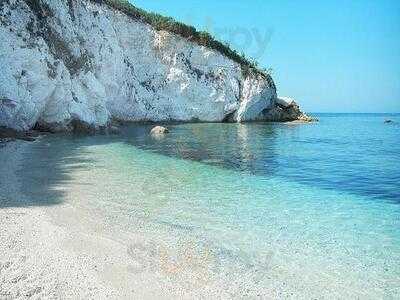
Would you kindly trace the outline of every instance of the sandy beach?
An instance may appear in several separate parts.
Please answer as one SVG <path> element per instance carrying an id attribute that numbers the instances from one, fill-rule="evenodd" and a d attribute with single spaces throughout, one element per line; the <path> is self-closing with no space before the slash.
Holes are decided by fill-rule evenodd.
<path id="1" fill-rule="evenodd" d="M 0 250 L 1 254 L 0 261 L 0 298 L 4 299 L 52 297 L 59 298 L 69 297 L 76 298 L 87 297 L 92 298 L 96 295 L 102 297 L 119 296 L 116 288 L 103 281 L 96 273 L 97 261 L 82 253 L 75 253 L 67 249 L 67 245 L 76 241 L 83 243 L 91 238 L 87 235 L 72 233 L 63 228 L 53 225 L 46 213 L 46 207 L 24 207 L 23 203 L 26 196 L 20 192 L 21 183 L 16 176 L 16 171 L 20 165 L 24 150 L 29 146 L 25 143 L 19 141 L 6 144 L 0 150 L 2 163 L 0 175 L 1 188 L 0 195 L 2 204 L 7 203 L 12 199 L 19 199 L 21 205 L 0 208 L 0 220 L 1 224 L 0 235 Z"/>
<path id="2" fill-rule="evenodd" d="M 24 155 L 29 147 L 29 143 L 18 141 L 5 144 L 0 150 L 1 165 L 0 178 L 0 299 L 46 298 L 57 299 L 106 299 L 154 299 L 189 298 L 206 296 L 211 290 L 204 289 L 204 282 L 191 272 L 185 273 L 189 269 L 169 261 L 160 249 L 151 249 L 154 245 L 149 244 L 147 238 L 140 235 L 119 233 L 117 238 L 112 238 L 101 225 L 101 220 L 97 223 L 94 219 L 68 204 L 63 204 L 52 206 L 34 206 L 29 200 L 29 196 L 21 192 L 23 183 L 17 175 Z M 214 290 L 213 295 L 221 295 L 222 291 Z M 183 274 L 184 280 L 177 278 L 177 273 Z M 180 273 L 180 266 L 185 269 Z M 148 255 L 152 251 L 157 254 Z"/>

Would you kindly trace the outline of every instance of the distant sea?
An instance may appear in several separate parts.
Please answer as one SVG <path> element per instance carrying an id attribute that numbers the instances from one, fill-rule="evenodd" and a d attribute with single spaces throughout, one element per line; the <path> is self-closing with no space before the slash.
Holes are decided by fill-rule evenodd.
<path id="1" fill-rule="evenodd" d="M 32 146 L 19 174 L 33 202 L 25 205 L 53 205 L 68 203 L 81 209 L 95 210 L 94 218 L 99 218 L 117 231 L 145 232 L 160 244 L 177 253 L 177 257 L 189 247 L 201 258 L 197 267 L 205 272 L 208 280 L 222 282 L 234 293 L 247 288 L 250 296 L 266 290 L 278 298 L 337 299 L 400 299 L 400 114 L 316 114 L 320 122 L 309 124 L 254 123 L 244 124 L 182 124 L 168 125 L 171 134 L 158 138 L 149 137 L 150 125 L 132 125 L 124 127 L 120 136 L 48 136 Z M 69 196 L 70 191 L 80 189 L 79 199 Z M 24 205 L 15 201 L 6 205 Z M 394 123 L 384 123 L 385 119 L 392 119 Z"/>

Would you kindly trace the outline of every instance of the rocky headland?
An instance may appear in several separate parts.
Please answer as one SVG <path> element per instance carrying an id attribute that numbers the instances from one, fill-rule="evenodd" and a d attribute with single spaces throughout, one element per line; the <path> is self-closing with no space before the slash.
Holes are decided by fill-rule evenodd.
<path id="1" fill-rule="evenodd" d="M 201 122 L 292 121 L 296 120 L 311 121 L 293 100 L 278 98 L 275 84 L 270 75 L 259 69 L 252 63 L 206 33 L 197 31 L 191 27 L 157 15 L 147 13 L 130 5 L 126 1 L 100 0 L 0 0 L 0 64 L 2 68 L 0 75 L 0 127 L 20 131 L 36 130 L 53 132 L 66 131 L 95 131 L 110 127 L 115 122 L 166 122 L 170 121 Z"/>

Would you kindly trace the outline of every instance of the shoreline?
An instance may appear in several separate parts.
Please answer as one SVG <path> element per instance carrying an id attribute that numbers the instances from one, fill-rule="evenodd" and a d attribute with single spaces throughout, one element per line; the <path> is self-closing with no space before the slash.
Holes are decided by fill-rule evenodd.
<path id="1" fill-rule="evenodd" d="M 103 288 L 92 274 L 81 263 L 75 254 L 65 250 L 62 245 L 64 240 L 68 233 L 63 229 L 52 224 L 45 207 L 24 206 L 25 197 L 21 191 L 21 185 L 16 174 L 21 165 L 22 160 L 29 144 L 19 141 L 15 141 L 6 144 L 0 151 L 1 156 L 5 158 L 3 168 L 0 173 L 1 184 L 0 195 L 2 203 L 0 210 L 0 221 L 2 225 L 0 233 L 0 251 L 2 255 L 0 262 L 0 299 L 14 299 L 20 297 L 56 297 L 54 298 L 85 296 L 92 297 L 96 295 L 107 297 L 112 296 L 110 292 Z M 21 202 L 18 206 L 11 206 L 9 197 Z"/>
<path id="2" fill-rule="evenodd" d="M 172 125 L 195 124 L 263 124 L 267 125 L 282 124 L 290 125 L 313 124 L 318 123 L 320 119 L 306 115 L 307 118 L 301 118 L 294 120 L 270 121 L 250 121 L 242 123 L 240 122 L 223 122 L 189 121 L 162 121 L 158 122 L 148 121 L 114 121 L 108 126 L 96 128 L 89 125 L 76 128 L 72 130 L 53 131 L 45 128 L 37 130 L 38 129 L 32 129 L 20 131 L 10 128 L 0 126 L 0 148 L 4 147 L 7 143 L 19 141 L 34 142 L 44 136 L 51 134 L 61 134 L 92 135 L 100 134 L 105 135 L 119 135 L 121 128 L 134 125 L 172 126 Z"/>
<path id="3" fill-rule="evenodd" d="M 141 294 L 137 289 L 134 294 L 102 279 L 99 270 L 104 269 L 108 266 L 122 262 L 112 258 L 114 253 L 126 253 L 119 259 L 127 259 L 126 249 L 124 245 L 100 236 L 94 236 L 89 232 L 75 232 L 66 227 L 58 226 L 54 224 L 46 206 L 23 206 L 25 196 L 21 193 L 20 184 L 16 175 L 18 169 L 29 144 L 19 141 L 15 141 L 6 144 L 0 151 L 0 155 L 5 158 L 0 175 L 1 182 L 0 199 L 3 203 L 0 208 L 0 223 L 2 224 L 0 232 L 0 251 L 2 255 L 0 259 L 0 299 L 14 299 L 19 297 L 70 298 L 108 298 L 119 299 Z M 2 207 L 8 203 L 9 197 L 22 200 L 20 207 Z M 143 298 L 149 298 L 163 295 L 149 290 L 148 296 L 143 288 Z M 97 257 L 92 254 L 96 252 L 103 255 Z M 87 247 L 97 243 L 96 247 Z M 61 206 L 57 210 L 65 210 Z M 74 247 L 81 251 L 73 251 Z"/>
<path id="4" fill-rule="evenodd" d="M 189 299 L 215 296 L 230 298 L 230 293 L 217 287 L 213 282 L 210 286 L 201 280 L 198 274 L 189 268 L 181 273 L 174 271 L 177 265 L 168 258 L 163 258 L 163 251 L 170 251 L 163 248 L 163 242 L 151 236 L 145 236 L 141 233 L 118 231 L 117 236 L 113 236 L 112 231 L 104 225 L 100 215 L 90 216 L 94 211 L 81 210 L 67 202 L 50 206 L 34 206 L 22 191 L 20 181 L 17 174 L 25 157 L 29 155 L 29 147 L 32 143 L 13 141 L 0 148 L 0 157 L 5 158 L 0 173 L 0 254 L 0 299 L 31 298 L 52 298 L 59 299 L 72 298 L 101 299 L 130 299 L 134 298 L 145 299 Z M 162 251 L 156 257 L 148 256 L 151 251 Z M 93 219 L 97 217 L 99 222 Z"/>
<path id="5" fill-rule="evenodd" d="M 382 226 L 381 213 L 386 213 L 387 220 L 394 220 L 391 206 L 382 204 L 382 209 L 366 206 L 364 198 L 344 193 L 314 189 L 276 177 L 267 180 L 262 174 L 245 176 L 234 169 L 205 164 L 196 160 L 175 158 L 170 152 L 151 152 L 130 141 L 134 137 L 147 139 L 148 126 L 142 130 L 122 133 L 122 138 L 95 137 L 91 138 L 44 137 L 33 143 L 18 141 L 7 143 L 0 150 L 0 207 L 0 253 L 5 253 L 0 258 L 0 299 L 26 298 L 150 299 L 237 298 L 319 298 L 327 295 L 371 299 L 397 294 L 394 285 L 397 262 L 395 255 L 388 255 L 386 271 L 381 268 L 386 265 L 374 256 L 382 252 L 379 245 L 368 242 L 369 235 L 363 235 L 354 249 L 352 237 L 335 228 L 337 220 L 346 227 L 351 226 L 363 233 L 368 232 L 368 224 L 375 224 L 373 234 L 392 237 L 391 231 Z M 208 141 L 214 125 L 179 129 L 162 143 L 149 138 L 148 143 L 156 150 L 175 143 L 178 138 L 195 132 L 200 141 Z M 262 141 L 268 141 L 273 134 L 258 126 L 221 127 L 227 140 L 233 136 L 246 145 L 250 136 L 265 137 Z M 252 230 L 236 228 L 248 217 L 238 220 L 225 217 L 235 215 L 238 204 L 246 211 L 251 209 L 252 221 L 267 216 L 265 224 Z M 292 228 L 277 226 L 277 222 L 286 224 L 287 216 L 280 213 L 288 209 L 298 209 L 298 205 L 308 205 L 308 209 L 301 209 Z M 318 225 L 321 221 L 333 234 L 327 236 L 317 226 L 307 222 L 312 218 Z M 209 214 L 210 201 L 207 197 L 220 201 L 226 199 Z M 388 241 L 385 247 L 396 254 L 397 248 L 394 242 Z M 246 196 L 237 192 L 260 186 Z M 269 204 L 264 206 L 265 195 L 274 195 Z M 299 230 L 308 229 L 307 235 L 297 238 Z M 292 134 L 290 127 L 285 125 L 278 128 Z M 358 249 L 366 249 L 371 257 L 366 257 Z M 251 148 L 241 149 L 241 154 L 251 153 Z M 215 185 L 215 189 L 208 197 L 208 187 Z M 254 211 L 252 207 L 260 207 L 262 215 Z M 363 209 L 363 214 L 347 213 Z M 302 127 L 308 132 L 313 126 Z M 320 203 L 328 208 L 321 211 Z M 352 216 L 349 225 L 346 216 Z M 338 214 L 330 214 L 338 208 Z M 222 196 L 217 190 L 226 192 Z"/>

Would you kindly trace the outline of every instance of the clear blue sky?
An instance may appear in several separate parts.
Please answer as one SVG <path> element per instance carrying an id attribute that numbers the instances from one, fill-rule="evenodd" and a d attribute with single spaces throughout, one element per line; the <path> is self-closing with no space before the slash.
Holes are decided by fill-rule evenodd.
<path id="1" fill-rule="evenodd" d="M 248 55 L 257 58 L 261 66 L 273 69 L 273 76 L 277 85 L 279 95 L 296 98 L 305 110 L 311 112 L 400 112 L 400 0 L 308 1 L 287 1 L 249 0 L 245 1 L 223 0 L 135 0 L 131 2 L 142 8 L 174 17 L 178 20 L 194 25 L 201 29 L 206 29 L 221 39 L 227 41 Z"/>

